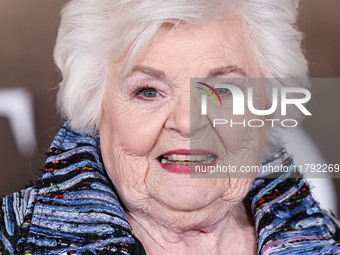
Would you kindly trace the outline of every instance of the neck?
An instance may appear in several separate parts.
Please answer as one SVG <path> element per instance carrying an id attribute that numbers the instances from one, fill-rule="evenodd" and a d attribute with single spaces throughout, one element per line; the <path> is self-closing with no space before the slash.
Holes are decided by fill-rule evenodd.
<path id="1" fill-rule="evenodd" d="M 218 212 L 209 214 L 205 218 L 200 215 L 194 215 L 193 211 L 184 213 L 175 220 L 171 219 L 165 222 L 163 218 L 162 223 L 160 223 L 159 219 L 137 213 L 126 212 L 127 219 L 132 227 L 135 235 L 142 243 L 148 255 L 159 254 L 214 254 L 218 255 L 233 254 L 256 254 L 256 244 L 255 231 L 252 219 L 245 202 L 241 202 L 220 216 Z M 184 218 L 183 214 L 187 214 Z"/>

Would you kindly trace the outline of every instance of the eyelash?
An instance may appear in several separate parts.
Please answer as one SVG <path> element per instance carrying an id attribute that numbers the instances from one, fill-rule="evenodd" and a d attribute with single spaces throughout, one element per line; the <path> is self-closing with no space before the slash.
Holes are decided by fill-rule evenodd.
<path id="1" fill-rule="evenodd" d="M 143 92 L 146 90 L 150 89 L 155 90 L 159 93 L 157 89 L 151 86 L 147 85 L 142 85 L 138 87 L 134 90 L 133 94 L 136 98 L 137 97 Z"/>

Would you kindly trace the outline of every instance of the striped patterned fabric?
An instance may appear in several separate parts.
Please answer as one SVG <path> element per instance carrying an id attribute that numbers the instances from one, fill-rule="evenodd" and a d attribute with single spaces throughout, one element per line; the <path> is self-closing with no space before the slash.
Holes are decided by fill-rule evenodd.
<path id="1" fill-rule="evenodd" d="M 98 137 L 93 137 L 72 131 L 67 122 L 59 131 L 53 142 L 49 151 L 45 166 L 45 172 L 40 180 L 32 187 L 7 196 L 0 200 L 0 255 L 11 254 L 136 254 L 136 242 L 114 188 L 106 175 L 101 159 L 99 141 Z M 258 253 L 263 255 L 272 254 L 340 254 L 339 240 L 340 236 L 339 222 L 330 214 L 320 209 L 312 197 L 307 183 L 299 174 L 292 171 L 277 176 L 271 174 L 257 178 L 254 182 L 249 192 L 248 197 L 257 233 L 258 247 Z M 281 150 L 267 165 L 291 165 L 292 161 L 285 151 Z"/>
<path id="2" fill-rule="evenodd" d="M 268 174 L 257 178 L 253 183 L 248 195 L 250 206 L 255 222 L 258 246 L 258 254 L 265 255 L 306 254 L 340 254 L 340 224 L 338 220 L 329 213 L 322 210 L 320 208 L 311 195 L 309 186 L 299 172 L 294 171 L 294 163 L 283 148 L 274 158 L 266 163 L 272 166 L 287 166 L 288 172 L 281 174 Z"/>
<path id="3" fill-rule="evenodd" d="M 0 219 L 1 229 L 0 254 L 40 254 L 133 254 L 135 241 L 132 235 L 130 226 L 127 222 L 123 209 L 119 202 L 112 185 L 104 171 L 99 152 L 99 138 L 75 133 L 68 126 L 66 122 L 56 136 L 50 148 L 46 162 L 43 176 L 32 188 L 9 195 L 2 199 Z"/>

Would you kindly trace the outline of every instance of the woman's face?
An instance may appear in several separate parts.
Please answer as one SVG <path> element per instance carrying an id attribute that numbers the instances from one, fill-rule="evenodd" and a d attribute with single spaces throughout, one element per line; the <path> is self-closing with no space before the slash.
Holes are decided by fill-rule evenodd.
<path id="1" fill-rule="evenodd" d="M 195 161 L 213 154 L 217 157 L 216 163 L 227 165 L 259 165 L 262 160 L 268 129 L 262 128 L 253 129 L 220 127 L 214 128 L 210 114 L 202 116 L 198 125 L 192 126 L 190 119 L 190 78 L 201 78 L 212 77 L 229 78 L 262 77 L 251 51 L 242 20 L 236 16 L 231 19 L 223 21 L 214 21 L 198 27 L 179 27 L 169 33 L 167 29 L 160 31 L 138 57 L 134 67 L 128 77 L 120 78 L 123 68 L 122 63 L 116 63 L 111 66 L 107 84 L 100 127 L 101 149 L 106 170 L 128 211 L 144 213 L 149 216 L 163 219 L 176 219 L 176 215 L 189 212 L 210 213 L 223 212 L 231 208 L 245 197 L 254 178 L 191 178 L 182 162 L 178 161 L 191 151 L 196 156 Z M 260 104 L 258 107 L 264 107 L 264 89 L 260 87 L 257 91 Z M 170 159 L 166 154 L 170 154 L 173 160 L 171 164 L 161 164 L 161 158 Z"/>

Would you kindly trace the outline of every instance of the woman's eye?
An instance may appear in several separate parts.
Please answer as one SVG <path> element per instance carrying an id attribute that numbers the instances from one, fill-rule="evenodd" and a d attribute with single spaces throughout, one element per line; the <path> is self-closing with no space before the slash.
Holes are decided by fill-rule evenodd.
<path id="1" fill-rule="evenodd" d="M 229 89 L 225 88 L 216 88 L 216 92 L 220 95 L 223 94 L 227 94 L 231 91 Z"/>
<path id="2" fill-rule="evenodd" d="M 143 95 L 143 96 L 148 97 L 154 97 L 158 96 L 158 94 L 157 90 L 153 89 L 146 89 L 148 90 L 144 90 Z"/>
<path id="3" fill-rule="evenodd" d="M 143 96 L 148 98 L 152 98 L 158 96 L 159 92 L 158 94 L 157 90 L 153 89 L 147 89 L 143 91 Z"/>
<path id="4" fill-rule="evenodd" d="M 158 96 L 159 96 L 159 92 L 154 88 L 141 88 L 136 94 L 136 96 L 141 96 L 145 98 L 154 98 Z"/>

